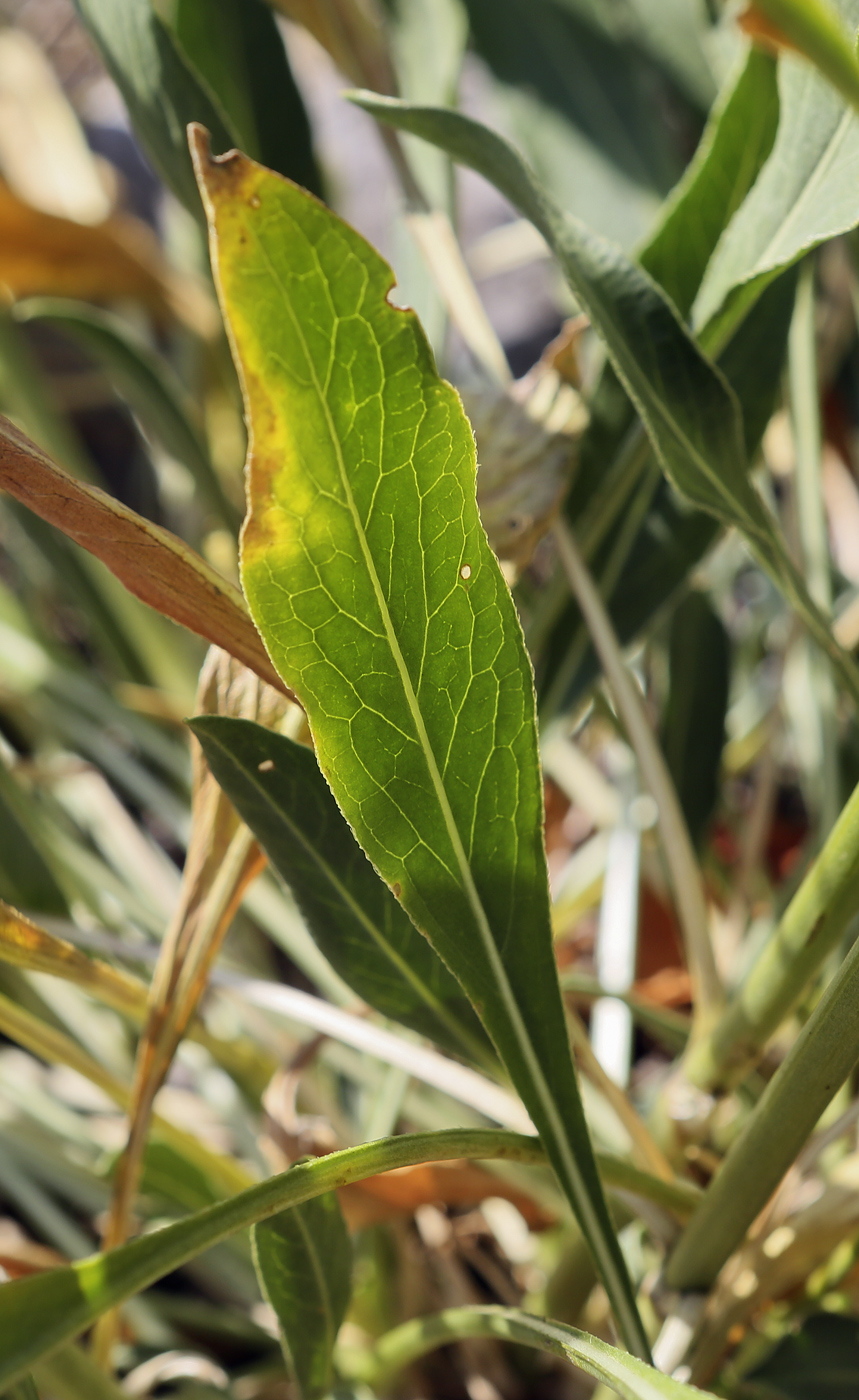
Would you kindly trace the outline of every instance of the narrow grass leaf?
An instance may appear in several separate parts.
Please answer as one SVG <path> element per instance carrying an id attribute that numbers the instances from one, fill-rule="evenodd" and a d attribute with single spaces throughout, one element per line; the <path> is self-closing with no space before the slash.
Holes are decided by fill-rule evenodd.
<path id="1" fill-rule="evenodd" d="M 243 150 L 257 159 L 319 195 L 323 193 L 321 176 L 314 156 L 309 118 L 289 63 L 283 39 L 270 7 L 261 0 L 177 0 L 173 14 L 173 28 L 184 56 L 214 94 Z"/>
<path id="2" fill-rule="evenodd" d="M 333 798 L 311 750 L 245 720 L 206 716 L 190 721 L 215 776 L 292 891 L 315 941 L 344 981 L 377 1010 L 472 1058 L 484 1059 L 488 1050 L 479 1023 L 461 988 L 367 860 Z"/>
<path id="3" fill-rule="evenodd" d="M 859 117 L 816 69 L 799 56 L 784 52 L 779 61 L 780 121 L 774 147 L 754 186 L 719 241 L 696 298 L 692 314 L 693 324 L 710 350 L 716 352 L 772 279 L 782 270 L 822 242 L 854 228 L 859 220 Z M 843 0 L 840 13 L 853 31 L 859 21 L 859 1 Z"/>
<path id="4" fill-rule="evenodd" d="M 597 1261 L 621 1329 L 630 1347 L 648 1354 L 632 1292 L 599 1184 L 570 1055 L 552 949 L 533 685 L 530 666 L 512 600 L 478 518 L 474 440 L 456 393 L 439 378 L 417 317 L 391 305 L 392 270 L 363 239 L 306 193 L 238 154 L 214 162 L 203 131 L 192 128 L 191 137 L 209 219 L 216 279 L 243 384 L 252 438 L 249 472 L 249 514 L 243 534 L 242 576 L 252 613 L 276 665 L 306 707 L 321 770 L 372 863 L 461 983 L 487 1029 L 538 1129 Z"/>
<path id="5" fill-rule="evenodd" d="M 723 231 L 743 201 L 773 147 L 780 115 L 775 59 L 758 49 L 752 49 L 733 83 L 729 83 L 714 108 L 696 153 L 681 181 L 666 202 L 657 229 L 640 252 L 640 262 L 669 295 L 683 318 L 689 314 L 707 264 Z"/>
<path id="6" fill-rule="evenodd" d="M 83 1332 L 105 1311 L 146 1288 L 207 1249 L 234 1234 L 326 1192 L 392 1170 L 421 1163 L 464 1160 L 496 1160 L 538 1164 L 547 1160 L 539 1139 L 496 1130 L 455 1130 L 403 1135 L 353 1147 L 298 1164 L 279 1175 L 106 1254 L 96 1255 L 69 1267 L 23 1278 L 0 1286 L 0 1387 L 9 1386 L 29 1371 L 34 1363 Z M 675 1208 L 687 1212 L 695 1189 L 657 1181 L 625 1163 L 619 1163 L 618 1185 L 665 1203 L 671 1197 Z M 603 1159 L 608 1171 L 614 1159 Z"/>
<path id="7" fill-rule="evenodd" d="M 833 638 L 829 624 L 810 597 L 769 512 L 749 480 L 739 404 L 727 382 L 678 319 L 676 311 L 648 274 L 602 237 L 565 212 L 549 196 L 514 148 L 488 128 L 454 111 L 419 107 L 361 92 L 352 99 L 382 120 L 429 140 L 486 177 L 534 223 L 552 247 L 572 289 L 604 343 L 618 375 L 641 416 L 663 470 L 681 494 L 698 507 L 739 529 L 822 650 L 831 658 L 843 685 L 859 705 L 859 670 Z"/>
<path id="8" fill-rule="evenodd" d="M 300 1400 L 317 1400 L 331 1389 L 333 1348 L 351 1296 L 352 1245 L 337 1195 L 330 1191 L 252 1227 L 254 1260 L 263 1293 L 277 1316 L 284 1354 L 297 1383 Z"/>

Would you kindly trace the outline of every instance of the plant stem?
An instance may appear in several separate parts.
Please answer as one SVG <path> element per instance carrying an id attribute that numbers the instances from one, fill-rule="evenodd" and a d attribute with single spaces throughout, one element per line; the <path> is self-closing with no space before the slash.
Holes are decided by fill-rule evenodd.
<path id="1" fill-rule="evenodd" d="M 805 261 L 799 279 L 794 313 L 789 336 L 789 373 L 790 397 L 796 452 L 795 482 L 798 532 L 803 568 L 810 594 L 825 615 L 832 615 L 831 569 L 827 525 L 822 493 L 820 408 L 815 323 L 814 264 L 810 258 Z M 809 778 L 819 812 L 819 841 L 826 838 L 838 815 L 838 765 L 835 691 L 830 660 L 804 640 L 815 704 L 817 762 Z"/>
<path id="2" fill-rule="evenodd" d="M 853 947 L 778 1071 L 770 1082 L 737 1141 L 733 1145 L 669 1260 L 665 1276 L 670 1287 L 682 1290 L 707 1290 L 723 1264 L 735 1249 L 808 1138 L 826 1108 L 859 1059 L 859 941 Z"/>
<path id="3" fill-rule="evenodd" d="M 768 1038 L 797 1004 L 827 957 L 836 946 L 859 905 L 859 790 L 857 786 L 839 817 L 825 845 L 723 1016 L 703 1038 L 690 1046 L 686 1063 L 686 1077 L 705 1090 L 732 1084 L 744 1075 L 759 1055 Z"/>
<path id="4" fill-rule="evenodd" d="M 562 520 L 553 527 L 559 555 L 599 657 L 621 719 L 637 757 L 644 782 L 657 804 L 662 845 L 671 876 L 693 986 L 696 1017 L 706 1025 L 721 1003 L 722 992 L 709 935 L 707 910 L 700 870 L 673 783 L 647 715 L 640 692 L 628 672 L 610 617 L 569 529 Z"/>
<path id="5" fill-rule="evenodd" d="M 548 1159 L 538 1139 L 500 1130 L 452 1130 L 405 1135 L 346 1149 L 295 1166 L 232 1197 L 104 1254 L 99 1254 L 69 1267 L 12 1281 L 0 1289 L 0 1387 L 8 1387 L 31 1368 L 33 1362 L 80 1334 L 102 1314 L 235 1233 L 323 1193 L 398 1168 L 436 1161 L 497 1159 L 546 1166 Z M 617 1163 L 617 1186 L 628 1191 L 646 1184 L 649 1198 L 663 1205 L 670 1199 L 685 1214 L 697 1193 L 693 1186 L 661 1182 L 616 1159 L 599 1158 L 610 1174 Z M 629 1357 L 629 1365 L 644 1365 Z"/>

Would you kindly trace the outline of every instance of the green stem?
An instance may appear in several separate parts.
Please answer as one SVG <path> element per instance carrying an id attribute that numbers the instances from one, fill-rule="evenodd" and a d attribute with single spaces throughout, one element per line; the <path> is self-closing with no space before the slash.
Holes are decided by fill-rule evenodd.
<path id="1" fill-rule="evenodd" d="M 707 908 L 700 871 L 674 785 L 650 723 L 640 692 L 626 667 L 620 645 L 603 602 L 569 529 L 560 521 L 553 527 L 560 558 L 598 655 L 619 714 L 637 758 L 644 781 L 657 804 L 663 850 L 670 873 L 695 995 L 696 1016 L 706 1018 L 714 1013 L 721 1000 L 721 986 L 709 937 Z"/>
<path id="2" fill-rule="evenodd" d="M 809 257 L 801 269 L 789 339 L 789 386 L 796 452 L 795 490 L 798 532 L 803 570 L 810 594 L 825 616 L 832 616 L 831 568 L 827 526 L 822 490 L 820 396 L 816 347 L 814 264 Z M 816 711 L 816 760 L 808 777 L 819 816 L 819 842 L 824 841 L 839 814 L 836 698 L 830 660 L 804 643 Z"/>
<path id="3" fill-rule="evenodd" d="M 237 1195 L 114 1250 L 64 1268 L 10 1282 L 0 1289 L 0 1387 L 10 1385 L 31 1369 L 33 1363 L 83 1332 L 102 1314 L 235 1233 L 323 1193 L 387 1171 L 424 1162 L 469 1159 L 493 1159 L 544 1165 L 548 1161 L 539 1140 L 503 1130 L 453 1130 L 400 1136 L 339 1151 L 318 1159 L 304 1162 Z M 685 1213 L 693 1201 L 694 1187 L 661 1182 L 613 1158 L 600 1158 L 607 1180 L 615 1174 L 619 1188 L 644 1192 L 651 1199 Z"/>
<path id="4" fill-rule="evenodd" d="M 859 907 L 859 785 L 844 808 L 822 850 L 751 969 L 738 993 L 710 1033 L 691 1045 L 686 1064 L 686 1076 L 699 1087 L 709 1089 L 729 1085 L 741 1078 L 759 1055 L 768 1038 L 796 1006 L 831 951 L 837 946 L 847 925 Z"/>
<path id="5" fill-rule="evenodd" d="M 797 1155 L 829 1103 L 859 1058 L 859 941 L 853 947 L 778 1071 L 770 1082 L 737 1141 L 733 1145 L 669 1260 L 665 1276 L 670 1287 L 682 1290 L 708 1290 L 725 1261 L 735 1249 Z"/>

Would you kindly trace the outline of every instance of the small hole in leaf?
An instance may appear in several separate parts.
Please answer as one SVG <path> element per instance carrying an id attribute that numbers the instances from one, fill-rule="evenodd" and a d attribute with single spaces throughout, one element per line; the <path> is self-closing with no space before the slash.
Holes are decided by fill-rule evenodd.
<path id="1" fill-rule="evenodd" d="M 460 570 L 460 577 L 466 581 L 471 578 L 472 571 L 471 566 L 465 563 Z"/>
<path id="2" fill-rule="evenodd" d="M 262 773 L 270 772 L 274 770 L 275 765 L 273 760 L 268 759 L 258 763 L 258 771 Z"/>

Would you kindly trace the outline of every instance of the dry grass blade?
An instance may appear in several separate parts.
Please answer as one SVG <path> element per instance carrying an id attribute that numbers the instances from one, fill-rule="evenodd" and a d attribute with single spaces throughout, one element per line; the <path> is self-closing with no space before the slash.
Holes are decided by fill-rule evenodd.
<path id="1" fill-rule="evenodd" d="M 138 979 L 99 960 L 91 958 L 67 941 L 52 936 L 0 899 L 0 961 L 32 971 L 38 971 L 65 978 L 106 1004 L 134 1019 L 139 1019 L 145 999 L 145 987 Z"/>
<path id="2" fill-rule="evenodd" d="M 194 774 L 191 833 L 179 902 L 162 946 L 149 995 L 146 1022 L 138 1047 L 129 1113 L 129 1137 L 116 1173 L 111 1207 L 103 1237 L 104 1248 L 114 1248 L 128 1237 L 156 1093 L 163 1084 L 177 1048 L 205 990 L 210 970 L 247 887 L 266 864 L 265 856 L 210 773 L 199 745 L 194 741 Z M 275 725 L 284 718 L 284 698 L 221 650 L 212 649 L 200 677 L 196 709 L 203 713 L 219 713 Z M 103 1364 L 107 1364 L 115 1332 L 114 1314 L 106 1314 L 98 1326 L 95 1346 Z"/>
<path id="3" fill-rule="evenodd" d="M 288 694 L 275 671 L 248 614 L 241 593 L 179 538 L 135 513 L 101 490 L 81 483 L 57 465 L 7 419 L 0 417 L 0 487 L 107 565 L 128 590 L 150 606 L 235 657 L 268 684 Z"/>

